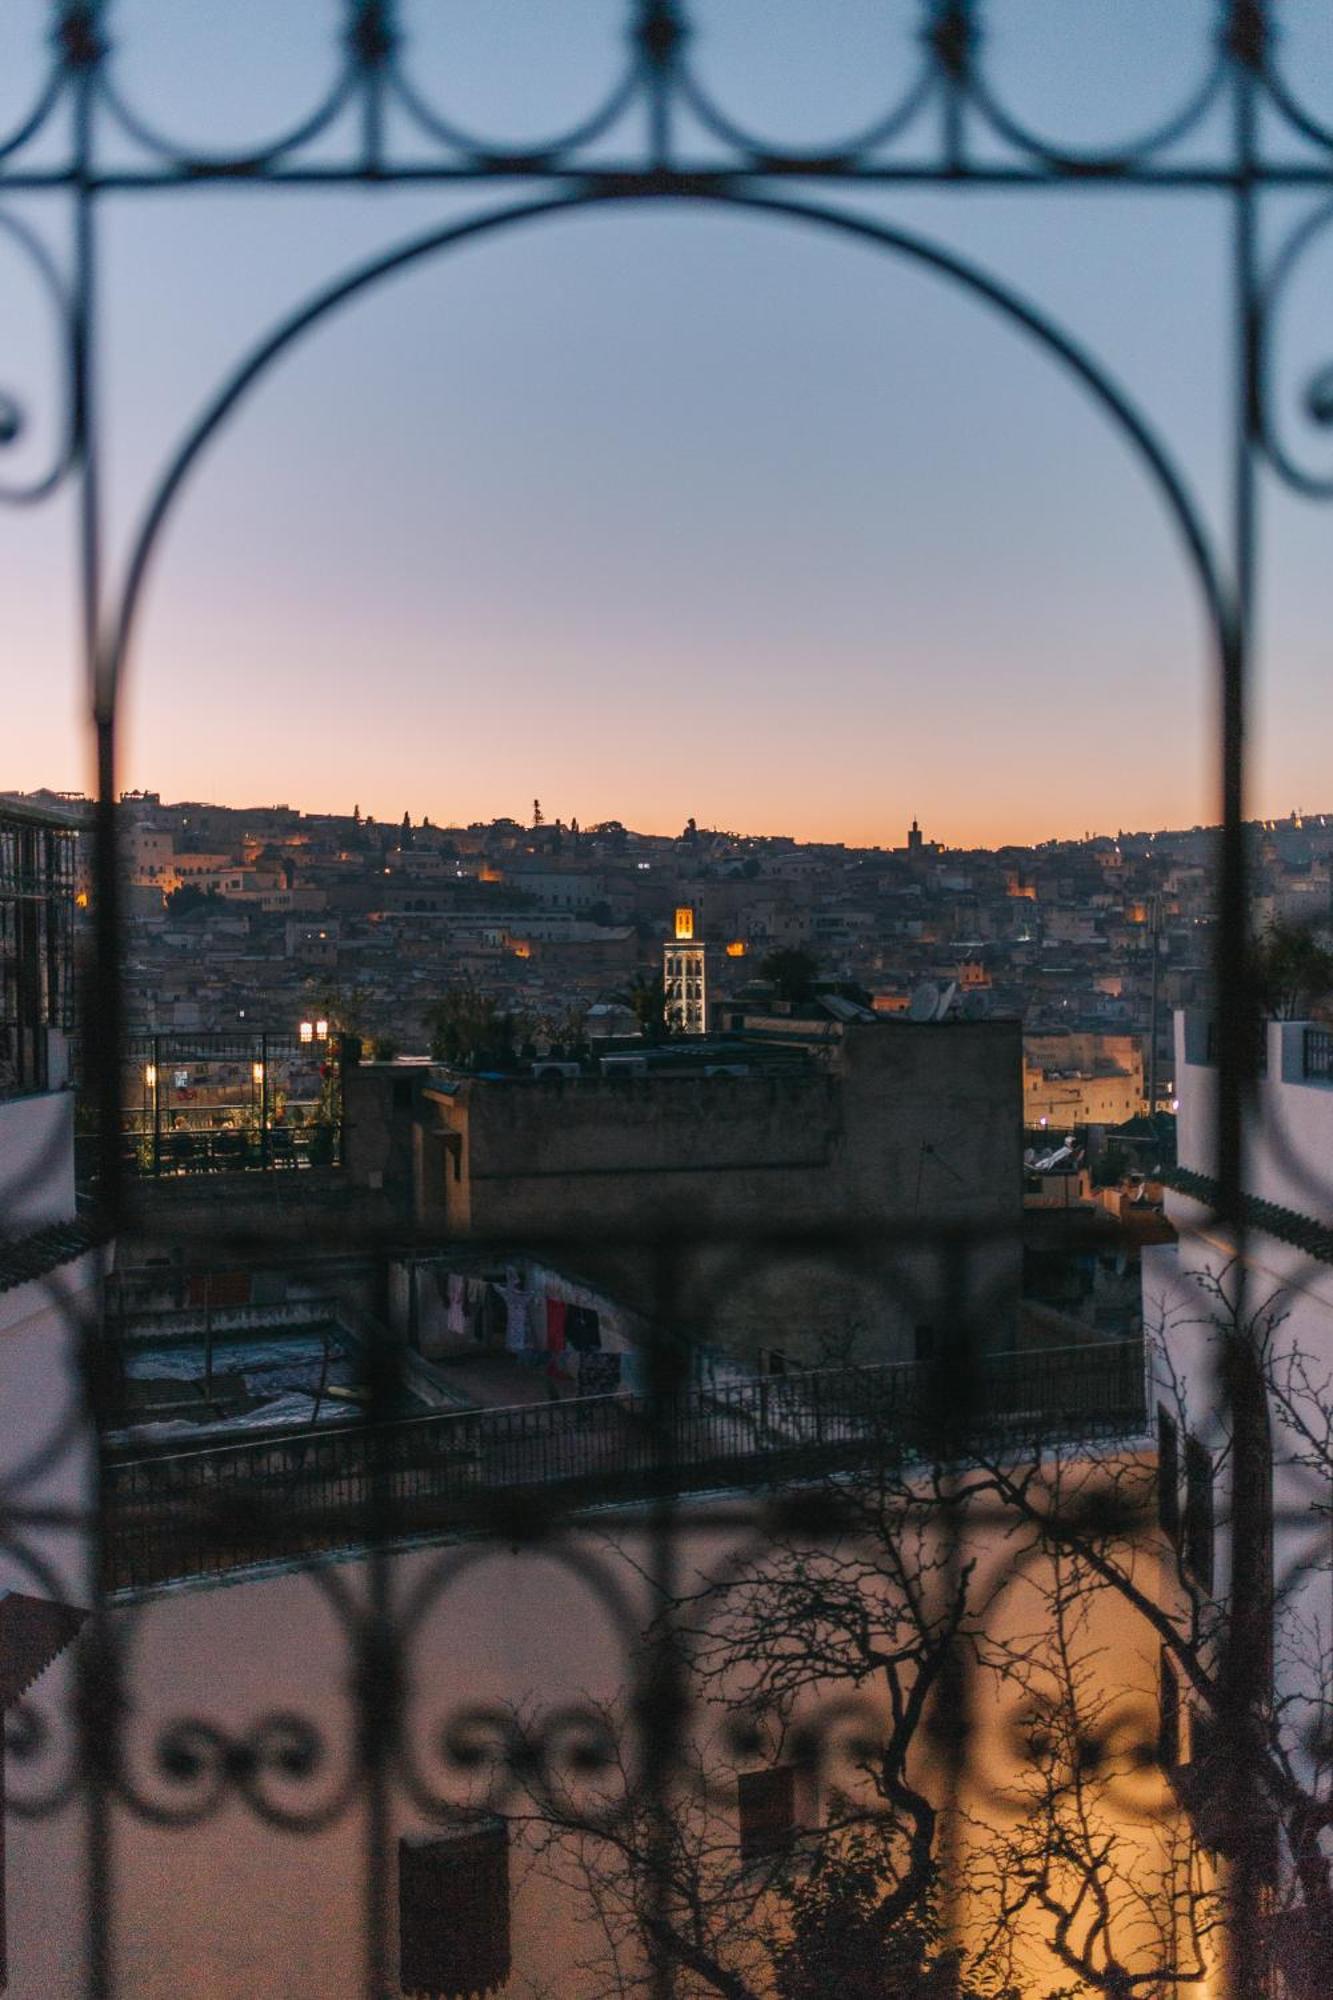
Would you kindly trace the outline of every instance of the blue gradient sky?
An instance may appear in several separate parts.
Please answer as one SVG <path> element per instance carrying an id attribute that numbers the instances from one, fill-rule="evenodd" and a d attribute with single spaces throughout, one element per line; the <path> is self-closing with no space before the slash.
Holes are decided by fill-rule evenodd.
<path id="1" fill-rule="evenodd" d="M 188 796 L 465 820 L 528 810 L 674 829 L 686 818 L 750 830 L 893 843 L 912 816 L 951 843 L 1186 823 L 1215 814 L 1208 657 L 1192 584 L 1156 496 L 1099 414 L 1031 345 L 933 278 L 871 251 L 769 218 L 659 208 L 566 217 L 472 246 L 383 287 L 314 334 L 267 379 L 201 468 L 167 534 L 146 602 L 127 705 L 123 781 Z M 109 544 L 118 555 L 157 467 L 232 360 L 304 293 L 360 257 L 465 209 L 440 193 L 272 194 L 222 189 L 109 204 L 104 227 Z M 1043 303 L 1141 400 L 1220 522 L 1226 511 L 1226 232 L 1206 197 L 1136 198 L 1104 189 L 1051 195 L 885 196 L 860 205 L 955 245 Z M 312 100 L 327 73 L 328 0 L 120 0 L 112 12 L 124 92 L 174 134 L 200 143 L 256 140 Z M 1103 139 L 1170 106 L 1212 14 L 1203 1 L 998 0 L 994 73 L 1023 112 L 1065 138 Z M 696 57 L 732 110 L 795 142 L 853 126 L 887 96 L 910 13 L 872 0 L 721 0 L 701 6 Z M 622 9 L 605 0 L 421 0 L 404 11 L 419 75 L 462 115 L 515 141 L 589 108 L 614 69 Z M 1333 511 L 1268 490 L 1255 811 L 1331 806 Z M 0 519 L 0 646 L 13 687 L 0 754 L 0 786 L 87 780 L 70 586 L 73 520 L 66 500 Z M 0 246 L 0 381 L 33 396 L 35 424 L 13 460 L 41 445 L 43 352 L 31 289 Z M 1333 242 L 1304 273 L 1291 322 L 1294 383 L 1333 353 Z M 1333 9 L 1292 3 L 1285 55 L 1313 107 L 1333 117 Z M 18 3 L 0 29 L 7 50 L 38 36 L 39 7 Z M 56 207 L 31 198 L 16 210 L 64 242 Z"/>

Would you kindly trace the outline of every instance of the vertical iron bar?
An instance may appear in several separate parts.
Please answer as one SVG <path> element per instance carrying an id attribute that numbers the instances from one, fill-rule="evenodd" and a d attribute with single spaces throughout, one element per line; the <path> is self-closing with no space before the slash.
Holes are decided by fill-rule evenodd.
<path id="1" fill-rule="evenodd" d="M 960 1457 L 982 1411 L 976 1331 L 971 1314 L 966 1234 L 961 1231 L 942 1234 L 938 1319 L 944 1330 L 932 1372 L 933 1428 L 938 1497 L 950 1502 L 956 1497 Z M 966 1893 L 961 1839 L 962 1793 L 970 1746 L 971 1686 L 965 1649 L 955 1637 L 948 1645 L 939 1674 L 937 1697 L 945 1780 L 937 1851 L 944 1939 L 961 1954 L 967 1930 Z M 961 1585 L 964 1558 L 957 1507 L 950 1505 L 946 1510 L 942 1578 L 947 1603 L 952 1604 Z"/>
<path id="2" fill-rule="evenodd" d="M 1148 1113 L 1150 1120 L 1156 1116 L 1158 1096 L 1158 1037 L 1161 939 L 1161 891 L 1153 891 L 1149 898 L 1149 930 L 1152 959 L 1150 973 L 1150 1006 L 1148 1064 Z"/>
<path id="3" fill-rule="evenodd" d="M 365 1795 L 365 1870 L 364 1899 L 366 2000 L 393 2000 L 395 1987 L 390 1972 L 392 1952 L 389 1919 L 392 1872 L 390 1860 L 391 1818 L 389 1791 L 390 1762 L 397 1739 L 399 1719 L 398 1665 L 391 1619 L 389 1542 L 393 1531 L 391 1479 L 384 1446 L 385 1430 L 390 1411 L 392 1363 L 385 1342 L 372 1336 L 369 1343 L 369 1425 L 365 1442 L 369 1461 L 366 1487 L 366 1542 L 369 1552 L 366 1605 L 359 1688 L 359 1728 Z"/>
<path id="4" fill-rule="evenodd" d="M 1255 0 L 1231 0 L 1232 119 L 1237 171 L 1232 211 L 1232 270 L 1236 369 L 1232 533 L 1236 600 L 1232 640 L 1223 664 L 1222 713 L 1223 824 L 1216 976 L 1220 1051 L 1217 1110 L 1219 1207 L 1234 1247 L 1235 1314 L 1224 1328 L 1223 1393 L 1232 1442 L 1230 1611 L 1220 1666 L 1219 1719 L 1228 1773 L 1224 1801 L 1230 1881 L 1227 1981 L 1233 2000 L 1256 2000 L 1270 1989 L 1264 1935 L 1264 1878 L 1260 1852 L 1266 1799 L 1259 1768 L 1270 1654 L 1267 1514 L 1272 1493 L 1265 1384 L 1249 1316 L 1244 1210 L 1246 1115 L 1254 1093 L 1255 989 L 1251 974 L 1245 817 L 1245 747 L 1249 666 L 1254 634 L 1257 518 L 1257 452 L 1261 435 L 1257 215 L 1257 68 L 1262 59 L 1267 10 Z"/>
<path id="5" fill-rule="evenodd" d="M 99 686 L 98 637 L 102 583 L 100 479 L 96 413 L 95 344 L 97 253 L 94 171 L 94 127 L 99 5 L 65 8 L 61 25 L 72 96 L 75 173 L 71 353 L 78 488 L 78 557 L 81 653 L 96 735 L 97 793 L 94 854 L 96 969 L 85 1007 L 98 1117 L 99 1213 L 106 1228 L 118 1222 L 122 1205 L 122 1160 L 119 1140 L 121 1021 L 118 851 L 116 819 L 114 719 Z M 110 2000 L 112 1974 L 111 1929 L 114 1860 L 111 1805 L 119 1727 L 111 1687 L 115 1655 L 107 1614 L 100 1425 L 99 1373 L 101 1361 L 90 1316 L 83 1317 L 79 1359 L 88 1453 L 88 1582 L 94 1639 L 76 1658 L 80 1774 L 85 1794 L 87 1869 L 85 1913 L 88 2000 Z"/>
<path id="6" fill-rule="evenodd" d="M 671 1877 L 674 1784 L 680 1765 L 686 1696 L 675 1620 L 679 1576 L 678 1511 L 672 1474 L 676 1457 L 674 1413 L 682 1372 L 677 1323 L 680 1241 L 672 1232 L 657 1243 L 648 1379 L 648 1419 L 652 1464 L 647 1569 L 657 1627 L 639 1678 L 638 1724 L 643 1790 L 649 1813 L 647 1844 L 651 1875 L 646 1900 L 652 1927 L 648 1941 L 652 2000 L 672 2000 L 676 1992 L 675 1963 L 663 1941 L 670 1936 L 676 1914 Z"/>

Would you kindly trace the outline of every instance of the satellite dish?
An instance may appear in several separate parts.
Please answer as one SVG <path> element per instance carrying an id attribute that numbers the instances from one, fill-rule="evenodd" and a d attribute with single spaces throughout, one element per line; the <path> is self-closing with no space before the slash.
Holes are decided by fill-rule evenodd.
<path id="1" fill-rule="evenodd" d="M 950 982 L 944 989 L 939 998 L 936 1010 L 933 1019 L 942 1020 L 946 1017 L 958 991 L 957 982 Z"/>
<path id="2" fill-rule="evenodd" d="M 916 1022 L 927 1022 L 936 1018 L 940 1000 L 939 988 L 932 982 L 926 980 L 914 990 L 908 1009 L 908 1018 Z"/>

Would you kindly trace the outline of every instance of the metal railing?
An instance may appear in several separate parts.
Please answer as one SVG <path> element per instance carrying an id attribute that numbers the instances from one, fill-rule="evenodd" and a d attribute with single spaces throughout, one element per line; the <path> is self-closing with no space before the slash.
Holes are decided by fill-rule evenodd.
<path id="1" fill-rule="evenodd" d="M 1333 1029 L 1308 1027 L 1304 1030 L 1302 1071 L 1306 1081 L 1333 1082 Z"/>
<path id="2" fill-rule="evenodd" d="M 103 1488 L 107 1588 L 125 1590 L 181 1577 L 217 1575 L 243 1566 L 367 1546 L 372 1520 L 380 1543 L 493 1526 L 497 1504 L 521 1517 L 557 1488 L 564 1506 L 831 1475 L 887 1453 L 903 1457 L 965 1454 L 999 1438 L 1040 1444 L 1140 1434 L 1146 1422 L 1145 1359 L 1142 1339 L 984 1357 L 951 1406 L 940 1406 L 938 1369 L 916 1363 L 826 1369 L 691 1388 L 654 1407 L 643 1395 L 615 1394 L 540 1405 L 438 1413 L 376 1424 L 306 1427 L 195 1447 L 116 1453 L 105 1462 Z"/>
<path id="3" fill-rule="evenodd" d="M 183 1032 L 128 1036 L 124 1048 L 120 1151 L 122 1168 L 131 1178 L 287 1170 L 341 1163 L 342 1125 L 340 1093 L 329 1088 L 328 1079 L 337 1075 L 328 1041 L 314 1044 L 261 1032 L 250 1034 Z"/>
<path id="4" fill-rule="evenodd" d="M 1246 1074 L 1261 1079 L 1266 1077 L 1268 1072 L 1268 1021 L 1264 1018 L 1257 1018 L 1249 1026 Z M 1221 1063 L 1221 1047 L 1218 1020 L 1210 1018 L 1206 1026 L 1204 1062 L 1216 1068 Z"/>

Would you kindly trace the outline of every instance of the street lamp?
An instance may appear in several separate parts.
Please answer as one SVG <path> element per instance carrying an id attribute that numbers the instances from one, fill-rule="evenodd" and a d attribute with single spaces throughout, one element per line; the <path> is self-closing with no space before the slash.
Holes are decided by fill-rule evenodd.
<path id="1" fill-rule="evenodd" d="M 156 1062 L 149 1062 L 144 1066 L 143 1079 L 148 1101 L 147 1109 L 151 1109 L 152 1171 L 156 1176 L 160 1171 L 161 1148 L 160 1137 L 160 1101 L 158 1087 L 158 1068 Z"/>

